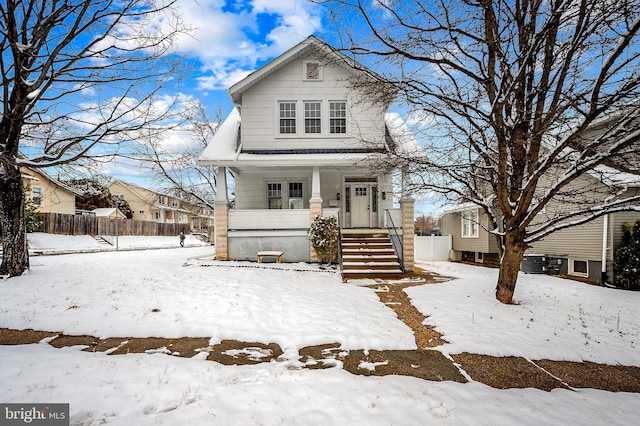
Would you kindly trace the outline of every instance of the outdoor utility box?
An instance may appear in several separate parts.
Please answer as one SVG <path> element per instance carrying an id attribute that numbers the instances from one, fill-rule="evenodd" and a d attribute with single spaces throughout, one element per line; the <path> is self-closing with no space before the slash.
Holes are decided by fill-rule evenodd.
<path id="1" fill-rule="evenodd" d="M 525 255 L 521 263 L 520 270 L 525 273 L 532 274 L 540 274 L 546 272 L 546 255 Z"/>

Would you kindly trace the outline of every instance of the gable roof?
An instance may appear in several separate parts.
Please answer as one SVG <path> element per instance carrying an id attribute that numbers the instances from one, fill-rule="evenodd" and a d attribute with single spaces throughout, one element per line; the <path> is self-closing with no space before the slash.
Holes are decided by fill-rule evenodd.
<path id="1" fill-rule="evenodd" d="M 62 189 L 72 193 L 77 196 L 81 196 L 84 194 L 82 192 L 72 187 L 67 185 L 56 179 L 51 176 L 42 169 L 40 168 L 36 169 L 23 165 L 19 167 L 33 174 L 21 173 L 21 176 L 26 179 L 31 180 L 37 181 L 40 179 L 32 174 L 38 175 L 52 183 L 56 186 Z"/>
<path id="2" fill-rule="evenodd" d="M 297 59 L 311 54 L 315 54 L 326 59 L 332 63 L 337 64 L 355 73 L 374 76 L 382 80 L 382 78 L 356 61 L 342 53 L 325 42 L 312 35 L 310 35 L 304 40 L 255 71 L 250 74 L 242 80 L 234 84 L 227 90 L 237 108 L 240 104 L 242 95 L 245 91 Z"/>
<path id="3" fill-rule="evenodd" d="M 117 183 L 123 186 L 142 201 L 159 209 L 172 210 L 177 211 L 190 212 L 190 210 L 180 207 L 174 207 L 160 204 L 156 202 L 157 198 L 150 200 L 148 196 L 141 194 L 140 191 L 145 191 L 157 196 L 163 196 L 171 199 L 175 199 L 190 205 L 194 205 L 192 202 L 168 193 L 144 187 L 118 179 L 114 179 L 108 186 L 110 188 L 113 184 Z"/>

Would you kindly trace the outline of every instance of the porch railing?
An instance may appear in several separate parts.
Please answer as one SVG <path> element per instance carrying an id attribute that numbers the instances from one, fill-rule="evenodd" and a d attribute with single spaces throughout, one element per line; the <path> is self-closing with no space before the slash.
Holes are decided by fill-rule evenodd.
<path id="1" fill-rule="evenodd" d="M 397 229 L 395 226 L 390 209 L 385 209 L 385 222 L 391 241 L 392 245 L 397 256 L 399 260 L 400 265 L 402 272 L 405 272 L 403 257 L 403 248 L 402 239 L 398 233 Z"/>
<path id="2" fill-rule="evenodd" d="M 310 209 L 251 209 L 249 210 L 230 210 L 228 216 L 228 230 L 271 230 L 294 229 L 308 229 L 309 225 Z"/>

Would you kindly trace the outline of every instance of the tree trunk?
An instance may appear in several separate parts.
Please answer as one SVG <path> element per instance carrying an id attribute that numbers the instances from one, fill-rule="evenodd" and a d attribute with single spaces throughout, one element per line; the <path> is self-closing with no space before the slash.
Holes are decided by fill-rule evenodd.
<path id="1" fill-rule="evenodd" d="M 20 172 L 18 167 L 5 167 L 6 174 L 0 179 L 0 206 L 2 210 L 2 230 L 3 244 L 2 262 L 0 269 L 0 275 L 7 275 L 11 277 L 22 275 L 29 267 L 29 259 L 26 232 L 26 223 L 24 207 L 24 189 Z"/>
<path id="2" fill-rule="evenodd" d="M 507 233 L 505 236 L 505 245 L 503 254 L 500 265 L 498 281 L 496 289 L 496 298 L 501 302 L 505 304 L 513 304 L 513 297 L 522 259 L 527 245 L 523 242 L 524 234 L 518 233 Z"/>

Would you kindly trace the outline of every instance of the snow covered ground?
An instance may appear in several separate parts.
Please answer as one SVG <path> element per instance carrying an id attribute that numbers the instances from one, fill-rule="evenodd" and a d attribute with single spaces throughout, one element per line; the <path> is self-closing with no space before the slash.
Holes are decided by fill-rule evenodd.
<path id="1" fill-rule="evenodd" d="M 100 336 L 211 337 L 211 344 L 227 338 L 280 344 L 286 361 L 246 366 L 225 366 L 196 357 L 188 359 L 159 354 L 108 355 L 82 352 L 76 347 L 57 349 L 45 344 L 0 347 L 0 402 L 70 402 L 72 424 L 328 425 L 355 424 L 383 425 L 462 424 L 634 424 L 640 416 L 640 395 L 584 389 L 546 392 L 534 389 L 497 390 L 479 383 L 431 382 L 403 376 L 369 377 L 353 375 L 341 369 L 298 370 L 297 349 L 309 345 L 338 342 L 346 349 L 415 349 L 411 330 L 366 287 L 342 283 L 338 274 L 304 264 L 285 265 L 286 270 L 244 262 L 212 262 L 213 246 L 187 248 L 93 253 L 32 257 L 32 270 L 21 277 L 0 281 L 0 327 L 27 328 Z M 406 289 L 413 302 L 450 343 L 439 349 L 445 353 L 468 352 L 556 359 L 583 360 L 640 366 L 640 319 L 632 314 L 640 304 L 640 294 L 601 288 L 550 277 L 522 275 L 515 293 L 520 306 L 503 306 L 494 300 L 495 270 L 456 264 L 435 262 L 421 266 L 459 279 L 444 283 Z M 64 237 L 52 237 L 51 248 L 65 246 Z"/>
<path id="2" fill-rule="evenodd" d="M 63 253 L 73 251 L 91 252 L 116 250 L 116 244 L 118 249 L 126 250 L 133 249 L 158 248 L 175 248 L 179 247 L 179 236 L 156 236 L 152 237 L 144 236 L 119 236 L 116 241 L 116 237 L 105 237 L 112 246 L 102 244 L 98 241 L 89 235 L 65 236 L 43 233 L 29 233 L 28 238 L 30 252 L 48 254 Z M 192 235 L 185 235 L 185 246 L 197 246 L 208 245 Z"/>

